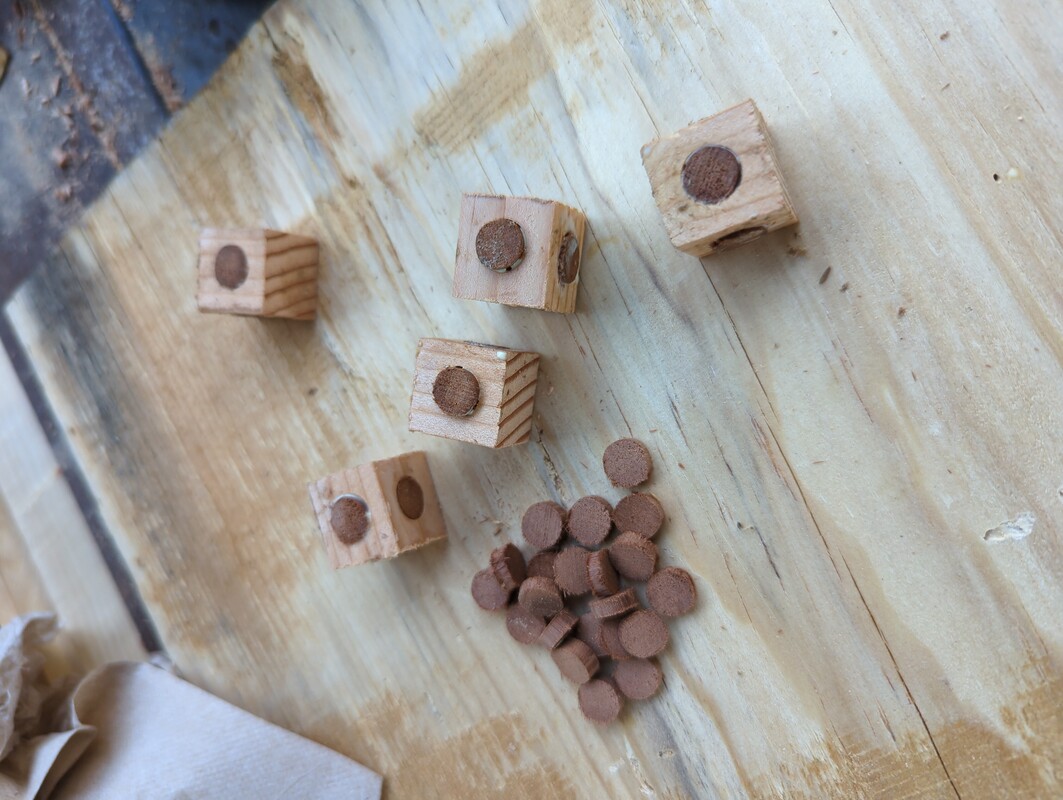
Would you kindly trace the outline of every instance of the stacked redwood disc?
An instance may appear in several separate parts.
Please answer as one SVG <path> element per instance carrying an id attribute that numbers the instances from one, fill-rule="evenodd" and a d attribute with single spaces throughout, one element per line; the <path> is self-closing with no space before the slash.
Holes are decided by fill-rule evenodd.
<path id="1" fill-rule="evenodd" d="M 633 491 L 613 506 L 599 496 L 583 497 L 568 510 L 549 500 L 532 505 L 522 518 L 522 537 L 537 550 L 527 562 L 517 546 L 509 543 L 491 552 L 489 566 L 475 575 L 471 586 L 474 600 L 487 611 L 505 611 L 507 631 L 519 642 L 547 648 L 563 677 L 578 685 L 578 700 L 581 711 L 590 720 L 604 725 L 618 718 L 627 700 L 646 700 L 662 686 L 663 674 L 656 658 L 669 644 L 668 620 L 691 611 L 696 602 L 696 588 L 689 573 L 677 567 L 659 567 L 655 538 L 667 518 L 660 502 L 650 493 Z M 647 447 L 635 439 L 621 439 L 608 446 L 603 457 L 604 472 L 614 486 L 632 490 L 650 480 L 653 462 Z"/>

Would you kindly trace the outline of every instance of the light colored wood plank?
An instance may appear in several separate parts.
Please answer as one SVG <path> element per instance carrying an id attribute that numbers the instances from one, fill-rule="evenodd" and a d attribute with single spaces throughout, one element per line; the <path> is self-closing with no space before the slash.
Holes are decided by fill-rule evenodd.
<path id="1" fill-rule="evenodd" d="M 305 2 L 278 4 L 207 91 L 93 209 L 57 261 L 26 286 L 9 312 L 38 366 L 113 529 L 178 664 L 200 685 L 381 770 L 396 796 L 481 789 L 516 796 L 998 797 L 1058 795 L 1063 744 L 1063 569 L 1058 455 L 1063 447 L 1063 303 L 1056 268 L 1061 259 L 1058 135 L 1063 109 L 1052 43 L 1063 40 L 1063 19 L 1035 3 L 870 3 L 805 0 L 783 6 L 518 2 L 467 12 L 432 3 Z M 522 650 L 468 598 L 469 579 L 532 501 L 599 493 L 616 502 L 598 465 L 605 444 L 628 433 L 649 443 L 657 464 L 651 486 L 671 517 L 658 539 L 663 563 L 690 567 L 703 601 L 673 627 L 663 694 L 608 729 L 589 729 L 546 654 Z M 700 263 L 669 243 L 638 155 L 642 144 L 752 95 L 766 117 L 800 225 Z M 563 316 L 454 300 L 449 296 L 462 191 L 564 198 L 589 218 L 576 314 Z M 425 335 L 512 343 L 543 354 L 532 444 L 499 452 L 421 437 L 405 430 L 415 342 Z M 428 450 L 451 534 L 447 544 L 343 573 L 330 573 L 301 487 L 339 466 L 416 448 Z M 322 244 L 319 321 L 313 326 L 197 316 L 191 286 L 199 228 L 250 222 L 315 234 Z M 983 533 L 1027 511 L 1037 519 L 1026 539 L 987 544 Z"/>
<path id="2" fill-rule="evenodd" d="M 52 611 L 51 603 L 40 577 L 30 559 L 19 531 L 5 503 L 0 502 L 0 624 L 5 624 L 13 617 L 33 611 Z"/>
<path id="3" fill-rule="evenodd" d="M 573 241 L 578 256 L 582 254 L 586 224 L 585 217 L 580 211 L 560 202 L 527 197 L 511 197 L 466 193 L 461 201 L 452 293 L 456 298 L 505 304 L 568 314 L 575 311 L 579 284 L 578 261 L 574 279 L 565 282 L 559 264 L 565 236 Z M 487 268 L 480 262 L 476 243 L 482 227 L 491 222 L 504 219 L 519 225 L 524 244 L 523 260 L 514 268 L 500 272 Z"/>
<path id="4" fill-rule="evenodd" d="M 490 344 L 433 338 L 419 340 L 414 365 L 408 425 L 408 430 L 492 448 L 522 445 L 528 442 L 532 428 L 540 358 L 539 354 Z M 469 370 L 478 378 L 480 397 L 471 414 L 457 418 L 444 412 L 435 401 L 434 386 L 437 377 L 443 370 L 456 366 Z"/>
<path id="5" fill-rule="evenodd" d="M 12 616 L 36 610 L 53 610 L 60 618 L 61 632 L 53 648 L 68 668 L 79 674 L 107 661 L 145 658 L 140 637 L 55 458 L 8 357 L 0 351 L 0 625 Z"/>

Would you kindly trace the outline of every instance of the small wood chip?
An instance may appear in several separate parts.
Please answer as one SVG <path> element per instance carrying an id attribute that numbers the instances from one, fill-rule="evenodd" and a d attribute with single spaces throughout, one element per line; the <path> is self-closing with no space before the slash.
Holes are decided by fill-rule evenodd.
<path id="1" fill-rule="evenodd" d="M 490 558 L 491 569 L 499 582 L 508 592 L 517 589 L 526 577 L 526 567 L 523 555 L 515 545 L 509 543 L 492 551 Z"/>
<path id="2" fill-rule="evenodd" d="M 587 560 L 587 564 L 590 587 L 591 591 L 598 597 L 604 597 L 615 594 L 619 589 L 619 580 L 609 558 L 607 550 L 601 550 L 590 553 Z"/>
<path id="3" fill-rule="evenodd" d="M 632 657 L 624 647 L 619 637 L 620 618 L 602 620 L 597 644 L 605 651 L 610 658 L 619 661 L 628 659 Z"/>
<path id="4" fill-rule="evenodd" d="M 634 439 L 626 438 L 615 441 L 607 447 L 603 456 L 603 465 L 606 475 L 614 485 L 623 488 L 633 488 L 647 481 L 652 473 L 652 457 L 645 445 Z"/>
<path id="5" fill-rule="evenodd" d="M 655 695 L 663 683 L 663 673 L 656 661 L 638 658 L 622 661 L 617 664 L 612 676 L 617 687 L 628 699 L 637 700 L 645 700 Z"/>
<path id="6" fill-rule="evenodd" d="M 606 500 L 597 496 L 588 496 L 580 499 L 569 509 L 567 528 L 570 535 L 584 546 L 589 547 L 594 547 L 603 543 L 610 533 L 612 526 L 612 507 Z"/>
<path id="7" fill-rule="evenodd" d="M 590 611 L 600 620 L 609 619 L 625 615 L 639 608 L 639 602 L 633 588 L 629 587 L 610 596 L 592 600 L 589 605 Z"/>
<path id="8" fill-rule="evenodd" d="M 555 563 L 557 552 L 552 550 L 544 550 L 535 554 L 528 560 L 526 570 L 526 577 L 546 577 L 552 580 L 555 580 Z"/>
<path id="9" fill-rule="evenodd" d="M 509 603 L 510 592 L 503 588 L 490 569 L 485 569 L 476 573 L 473 578 L 471 590 L 474 601 L 484 610 L 494 611 L 501 610 Z"/>
<path id="10" fill-rule="evenodd" d="M 656 612 L 647 610 L 638 610 L 626 617 L 620 624 L 619 633 L 621 643 L 627 651 L 637 658 L 649 658 L 660 654 L 668 646 L 669 634 L 666 623 Z"/>
<path id="11" fill-rule="evenodd" d="M 602 657 L 610 655 L 604 646 L 604 642 L 601 638 L 602 620 L 598 619 L 590 610 L 580 616 L 575 635 L 590 646 L 597 656 Z"/>
<path id="12" fill-rule="evenodd" d="M 537 641 L 548 649 L 552 650 L 560 645 L 574 630 L 578 622 L 578 617 L 567 609 L 562 609 L 548 623 Z"/>
<path id="13" fill-rule="evenodd" d="M 538 549 L 546 549 L 554 547 L 559 543 L 563 535 L 566 518 L 565 510 L 558 504 L 548 501 L 543 501 L 535 504 L 528 508 L 522 519 L 522 534 L 529 543 Z"/>
<path id="14" fill-rule="evenodd" d="M 577 684 L 585 684 L 598 672 L 600 665 L 598 657 L 586 643 L 578 639 L 572 639 L 557 648 L 552 655 L 554 661 L 563 676 L 570 681 Z"/>
<path id="15" fill-rule="evenodd" d="M 617 719 L 623 708 L 623 697 L 613 683 L 606 679 L 594 679 L 580 686 L 578 692 L 578 700 L 581 711 L 587 719 L 599 724 L 608 724 Z"/>
<path id="16" fill-rule="evenodd" d="M 633 531 L 629 531 L 620 535 L 608 548 L 609 558 L 616 571 L 624 578 L 635 581 L 647 581 L 654 573 L 658 556 L 657 546 L 649 539 Z"/>
<path id="17" fill-rule="evenodd" d="M 665 520 L 665 515 L 663 507 L 656 497 L 648 493 L 634 493 L 625 497 L 618 502 L 614 511 L 614 521 L 618 529 L 622 532 L 635 532 L 647 538 L 653 538 L 659 531 Z"/>
<path id="18" fill-rule="evenodd" d="M 563 609 L 563 601 L 560 591 L 552 580 L 542 577 L 526 578 L 520 587 L 518 601 L 522 607 L 529 612 L 545 618 L 553 617 Z"/>
<path id="19" fill-rule="evenodd" d="M 566 596 L 581 596 L 591 592 L 591 587 L 588 566 L 589 551 L 582 547 L 574 546 L 563 549 L 558 553 L 554 563 L 555 582 Z"/>
<path id="20" fill-rule="evenodd" d="M 546 627 L 546 622 L 540 617 L 529 612 L 518 604 L 513 604 L 506 610 L 506 626 L 509 633 L 514 639 L 523 644 L 532 644 L 538 641 Z"/>
<path id="21" fill-rule="evenodd" d="M 655 573 L 649 580 L 647 587 L 647 599 L 651 607 L 659 614 L 666 617 L 676 617 L 691 611 L 696 603 L 696 588 L 692 577 L 687 571 L 677 567 L 667 567 Z"/>

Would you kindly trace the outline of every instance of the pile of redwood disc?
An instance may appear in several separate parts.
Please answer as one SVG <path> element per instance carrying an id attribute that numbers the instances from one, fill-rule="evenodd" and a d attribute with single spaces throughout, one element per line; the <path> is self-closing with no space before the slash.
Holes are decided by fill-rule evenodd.
<path id="1" fill-rule="evenodd" d="M 471 592 L 476 603 L 487 611 L 505 611 L 507 630 L 519 643 L 547 648 L 563 677 L 578 685 L 578 703 L 583 714 L 595 723 L 610 723 L 620 715 L 626 700 L 646 700 L 662 686 L 663 675 L 656 657 L 669 645 L 668 620 L 693 610 L 697 593 L 691 574 L 677 567 L 660 567 L 654 539 L 667 518 L 659 500 L 647 492 L 631 492 L 614 506 L 599 496 L 582 497 L 567 510 L 550 500 L 530 506 L 522 518 L 522 536 L 536 551 L 528 558 L 511 542 L 492 551 L 489 566 L 474 575 Z M 603 457 L 604 471 L 614 486 L 632 490 L 649 480 L 653 463 L 648 449 L 635 439 L 621 439 L 608 446 Z"/>

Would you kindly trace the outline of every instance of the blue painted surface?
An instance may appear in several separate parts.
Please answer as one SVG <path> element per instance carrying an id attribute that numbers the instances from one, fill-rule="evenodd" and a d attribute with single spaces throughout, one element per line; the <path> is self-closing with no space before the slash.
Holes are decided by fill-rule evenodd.
<path id="1" fill-rule="evenodd" d="M 0 305 L 55 246 L 65 230 L 101 192 L 118 171 L 160 132 L 173 112 L 197 94 L 269 4 L 270 0 L 50 0 L 46 3 L 0 0 L 0 44 L 12 57 L 0 91 Z"/>
<path id="2" fill-rule="evenodd" d="M 170 71 L 180 95 L 186 100 L 198 93 L 252 25 L 273 1 L 266 0 L 125 0 L 124 5 L 132 10 L 132 17 L 125 23 L 138 50 L 147 63 L 155 63 Z M 109 0 L 98 1 L 109 5 Z"/>

